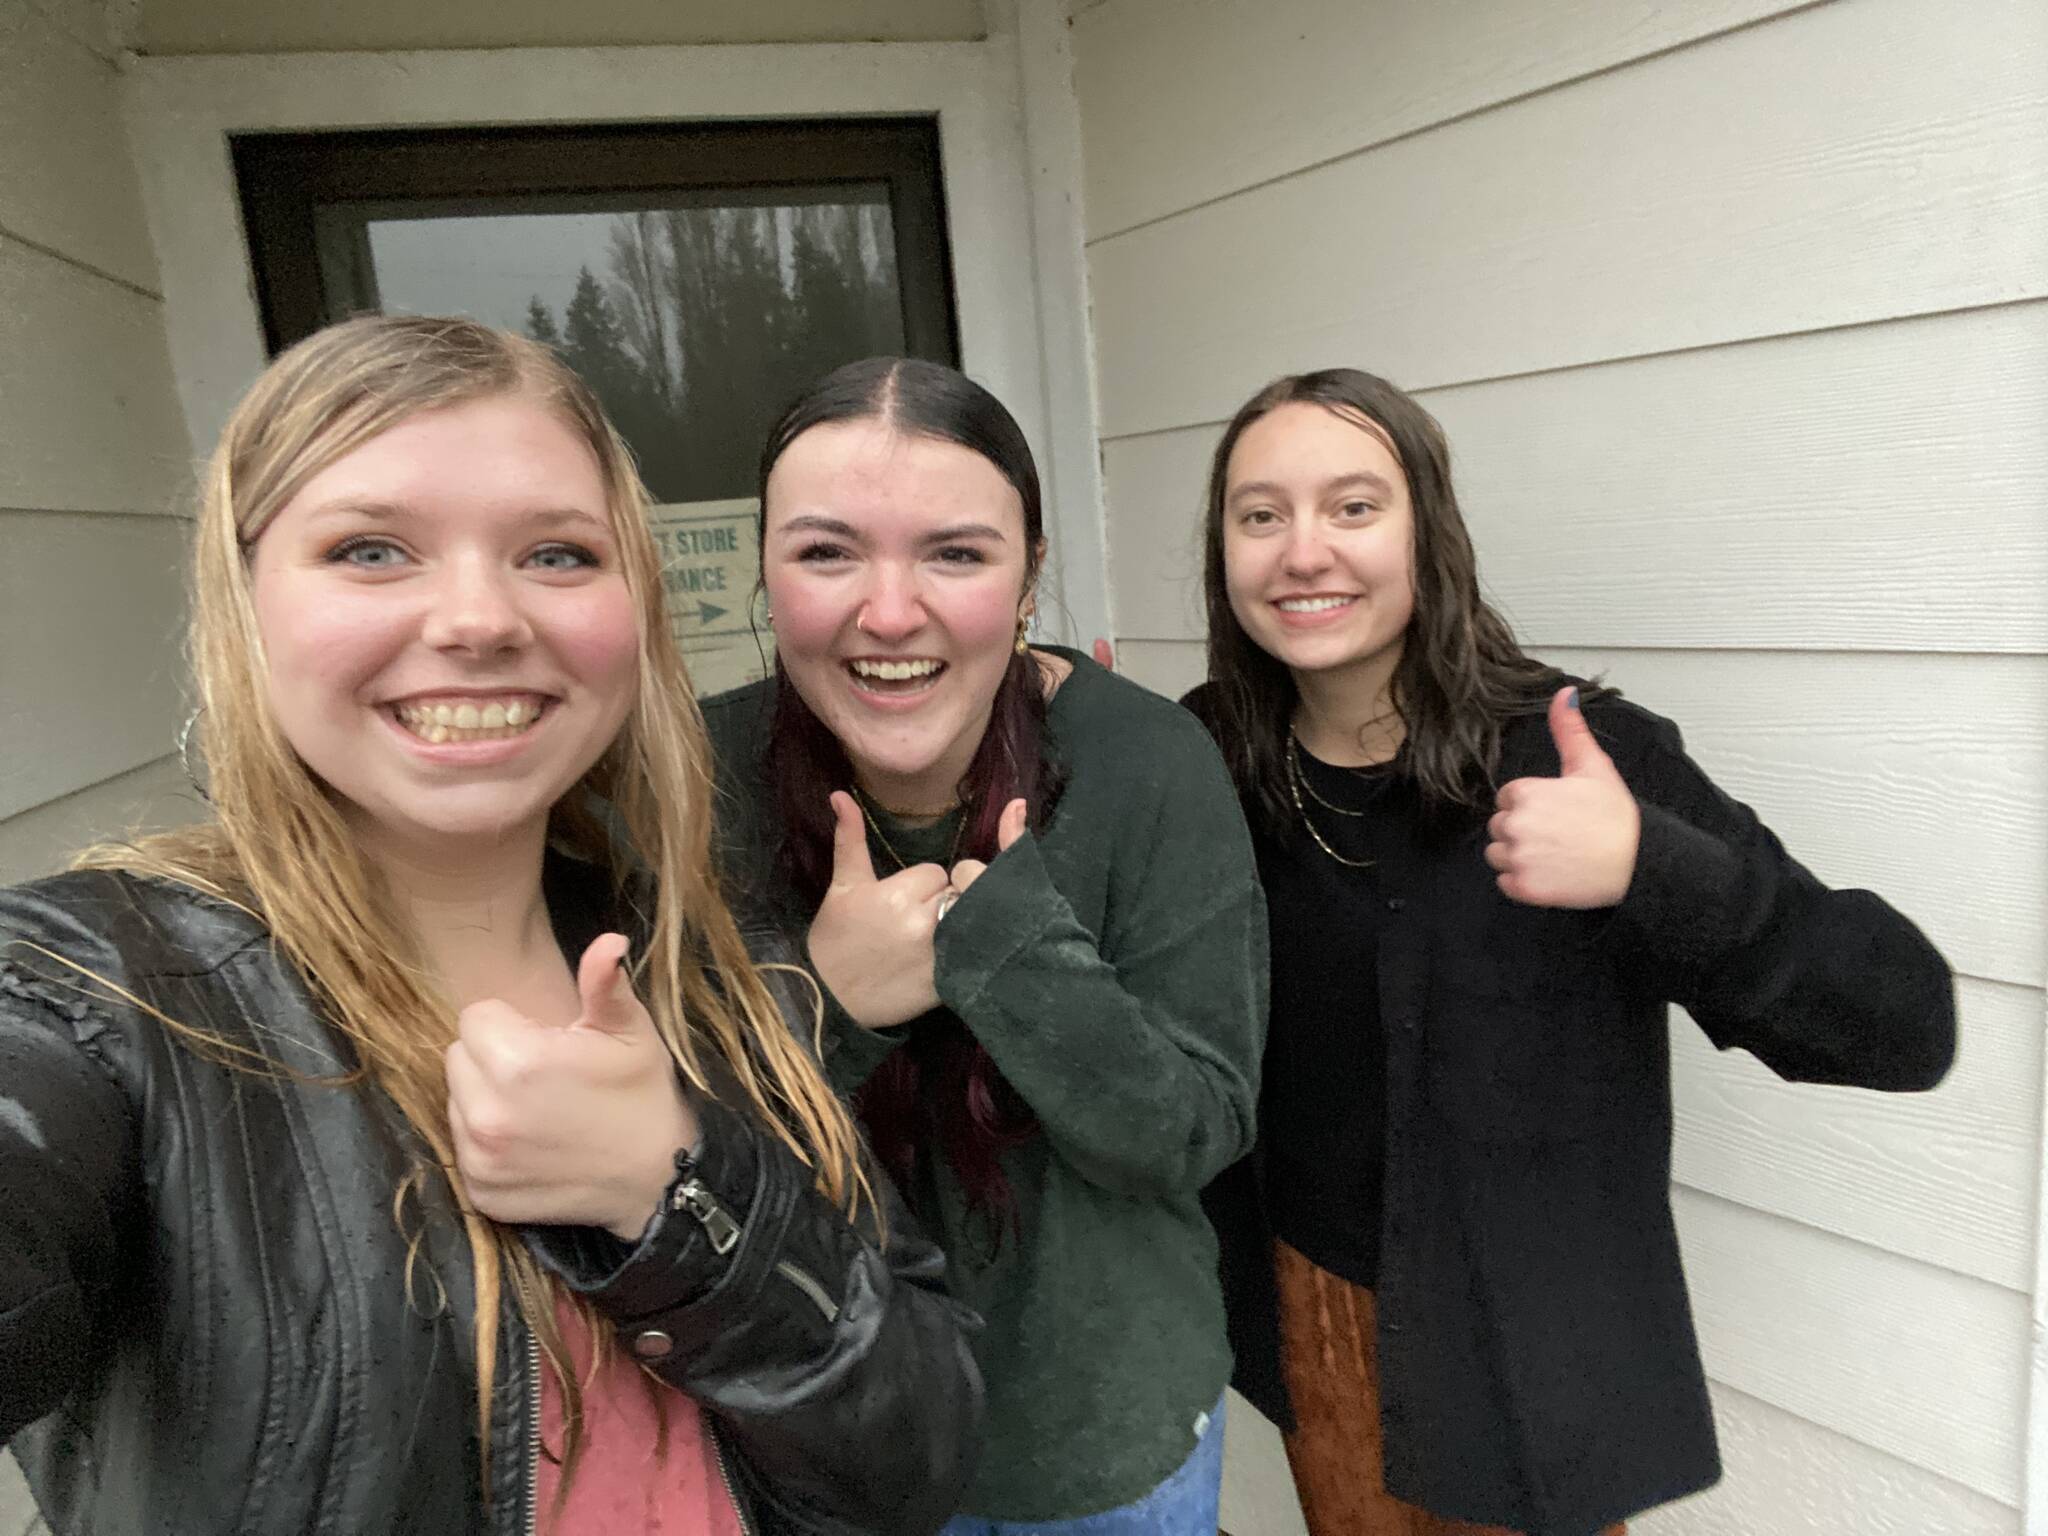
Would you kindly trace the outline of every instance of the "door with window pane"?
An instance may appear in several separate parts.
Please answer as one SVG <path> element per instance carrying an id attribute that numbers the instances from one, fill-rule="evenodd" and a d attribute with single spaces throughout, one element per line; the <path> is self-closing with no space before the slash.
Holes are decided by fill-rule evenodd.
<path id="1" fill-rule="evenodd" d="M 254 135 L 235 140 L 235 161 L 269 343 L 276 351 L 325 324 L 361 312 L 464 314 L 547 341 L 588 381 L 633 451 L 654 501 L 671 620 L 702 695 L 762 674 L 767 634 L 756 610 L 755 465 L 766 428 L 797 391 L 842 362 L 883 353 L 958 361 L 940 195 L 935 124 L 925 120 L 783 123 L 548 130 Z"/>

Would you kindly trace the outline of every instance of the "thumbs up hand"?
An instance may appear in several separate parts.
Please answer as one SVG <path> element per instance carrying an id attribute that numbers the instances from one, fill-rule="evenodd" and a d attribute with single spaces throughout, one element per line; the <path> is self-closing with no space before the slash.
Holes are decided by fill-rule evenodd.
<path id="1" fill-rule="evenodd" d="M 998 852 L 1007 851 L 1023 834 L 1027 826 L 1028 806 L 1024 799 L 1018 798 L 1008 802 L 999 820 L 997 830 Z M 969 887 L 988 867 L 984 861 L 969 858 L 958 861 L 952 868 L 950 884 L 956 893 L 964 894 Z"/>
<path id="2" fill-rule="evenodd" d="M 950 888 L 947 870 L 934 863 L 915 864 L 885 878 L 878 878 L 870 859 L 862 813 L 850 794 L 839 790 L 830 796 L 835 821 L 833 877 L 807 935 L 810 958 L 819 978 L 846 1012 L 864 1028 L 879 1029 L 903 1023 L 937 1006 L 933 939 L 943 899 Z"/>
<path id="3" fill-rule="evenodd" d="M 1584 909 L 1612 906 L 1624 899 L 1632 880 L 1640 834 L 1640 809 L 1616 767 L 1595 739 L 1578 707 L 1577 689 L 1566 688 L 1552 698 L 1548 724 L 1561 761 L 1557 778 L 1521 778 L 1504 785 L 1497 797 L 1497 812 L 1489 822 L 1485 860 L 1498 874 L 1497 885 L 1511 899 L 1531 906 Z"/>
<path id="4" fill-rule="evenodd" d="M 674 1153 L 699 1140 L 699 1124 L 681 1089 L 674 1061 L 624 969 L 626 937 L 607 933 L 591 943 L 577 968 L 581 1013 L 568 1024 L 541 1023 L 499 999 L 481 1001 L 463 1009 L 445 1058 L 451 1127 L 460 1182 L 474 1208 L 496 1221 L 520 1224 L 579 1224 L 605 1227 L 629 1242 L 638 1238 L 674 1174 Z"/>

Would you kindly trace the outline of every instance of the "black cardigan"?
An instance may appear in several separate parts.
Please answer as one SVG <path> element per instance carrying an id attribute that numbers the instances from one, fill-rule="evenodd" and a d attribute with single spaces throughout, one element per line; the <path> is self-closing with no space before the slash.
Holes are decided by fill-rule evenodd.
<path id="1" fill-rule="evenodd" d="M 1588 701 L 1585 718 L 1639 801 L 1643 826 L 1632 886 L 1618 907 L 1588 912 L 1522 907 L 1503 896 L 1483 858 L 1485 817 L 1463 816 L 1428 835 L 1411 890 L 1389 896 L 1376 962 L 1387 1047 L 1386 1177 L 1377 1301 L 1387 1485 L 1393 1494 L 1447 1516 L 1510 1526 L 1537 1536 L 1578 1536 L 1713 1483 L 1721 1471 L 1669 1202 L 1671 1119 L 1666 1003 L 1681 1003 L 1720 1048 L 1745 1047 L 1783 1078 L 1905 1092 L 1934 1087 L 1952 1062 L 1955 1032 L 1951 972 L 1917 928 L 1870 892 L 1826 890 L 1744 806 L 1723 795 L 1689 759 L 1671 722 L 1612 696 Z M 1277 1317 L 1257 1152 L 1213 1184 L 1205 1200 L 1220 1233 L 1239 1389 L 1282 1424 L 1291 1419 L 1279 1365 Z M 1559 772 L 1543 715 L 1508 725 L 1498 781 Z M 1209 721 L 1206 686 L 1183 701 Z M 1290 1112 L 1267 1099 L 1262 1124 Z"/>

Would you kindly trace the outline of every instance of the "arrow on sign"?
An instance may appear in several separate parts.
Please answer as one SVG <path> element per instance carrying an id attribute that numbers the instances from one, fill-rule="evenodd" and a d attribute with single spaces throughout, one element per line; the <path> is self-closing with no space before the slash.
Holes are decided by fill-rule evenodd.
<path id="1" fill-rule="evenodd" d="M 697 612 L 697 621 L 701 624 L 708 625 L 713 619 L 724 615 L 728 610 L 711 604 L 707 602 L 700 602 Z"/>

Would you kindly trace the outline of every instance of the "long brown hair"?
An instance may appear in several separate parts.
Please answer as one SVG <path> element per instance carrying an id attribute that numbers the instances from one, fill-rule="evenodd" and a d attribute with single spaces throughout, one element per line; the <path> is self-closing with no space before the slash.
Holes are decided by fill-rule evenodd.
<path id="1" fill-rule="evenodd" d="M 1233 416 L 1213 454 L 1206 492 L 1203 583 L 1207 612 L 1211 723 L 1244 804 L 1272 828 L 1292 824 L 1285 754 L 1297 690 L 1287 667 L 1252 641 L 1232 610 L 1225 575 L 1225 507 L 1230 458 L 1249 426 L 1284 404 L 1308 403 L 1384 433 L 1407 479 L 1413 516 L 1414 609 L 1392 682 L 1392 701 L 1406 728 L 1406 761 L 1432 813 L 1491 809 L 1504 724 L 1513 716 L 1540 712 L 1563 674 L 1522 652 L 1509 626 L 1481 594 L 1472 544 L 1453 488 L 1448 441 L 1436 420 L 1408 394 L 1382 378 L 1354 369 L 1331 369 L 1281 377 L 1260 390 Z"/>
<path id="2" fill-rule="evenodd" d="M 242 906 L 264 923 L 353 1051 L 355 1077 L 390 1098 L 427 1149 L 393 1199 L 401 1223 L 423 1181 L 446 1178 L 461 1207 L 474 1269 L 478 1417 L 487 1489 L 491 1407 L 502 1291 L 508 1287 L 563 1393 L 568 1431 L 563 1460 L 572 1470 L 581 1441 L 581 1391 L 555 1317 L 558 1288 L 517 1235 L 468 1207 L 456 1182 L 442 1054 L 455 1035 L 456 1011 L 432 982 L 420 949 L 326 791 L 292 749 L 266 702 L 264 654 L 253 607 L 247 554 L 270 520 L 321 469 L 419 412 L 512 395 L 550 409 L 596 456 L 638 621 L 640 661 L 636 698 L 617 739 L 552 814 L 551 837 L 611 871 L 617 895 L 647 889 L 634 978 L 680 1071 L 707 1093 L 706 1053 L 729 1066 L 749 1106 L 816 1172 L 819 1187 L 850 1213 L 870 1195 L 858 1158 L 858 1134 L 812 1057 L 792 1034 L 747 952 L 711 871 L 712 770 L 705 729 L 667 622 L 645 495 L 627 452 L 585 384 L 545 347 L 464 319 L 365 316 L 321 331 L 276 358 L 231 415 L 204 475 L 196 530 L 190 640 L 213 820 L 196 827 L 87 851 L 77 863 L 165 878 Z M 193 1047 L 232 1064 L 251 1064 L 248 1047 L 157 1014 Z M 609 830 L 591 812 L 597 797 L 611 806 Z"/>
<path id="3" fill-rule="evenodd" d="M 995 1217 L 997 1240 L 1016 1211 L 999 1155 L 1037 1133 L 1036 1118 L 977 1040 L 957 1026 L 892 1053 L 863 1085 L 855 1101 L 879 1160 L 908 1189 L 926 1126 L 934 1133 L 972 1207 Z M 1021 600 L 1035 585 L 1043 539 L 1042 497 L 1036 467 L 1022 430 L 996 396 L 955 369 L 915 358 L 877 357 L 848 364 L 829 374 L 793 401 L 770 431 L 760 458 L 757 543 L 765 550 L 769 477 L 795 439 L 814 427 L 848 421 L 877 420 L 908 436 L 932 438 L 966 447 L 988 461 L 1017 492 L 1023 512 L 1026 567 Z M 1062 775 L 1047 738 L 1045 693 L 1038 663 L 1027 649 L 1012 657 L 992 701 L 990 721 L 957 789 L 964 824 L 959 855 L 993 860 L 1001 811 L 1016 797 L 1026 800 L 1029 827 L 1041 828 L 1061 788 Z M 765 781 L 775 786 L 784 836 L 777 858 L 785 877 L 814 911 L 829 884 L 833 830 L 828 794 L 853 787 L 853 769 L 843 749 L 783 674 L 777 662 Z"/>

